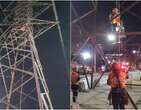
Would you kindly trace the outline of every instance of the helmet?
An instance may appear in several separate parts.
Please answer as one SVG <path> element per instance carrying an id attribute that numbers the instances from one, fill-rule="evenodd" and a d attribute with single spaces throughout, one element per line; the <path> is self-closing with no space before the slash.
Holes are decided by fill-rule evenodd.
<path id="1" fill-rule="evenodd" d="M 112 12 L 118 14 L 119 13 L 119 9 L 117 8 L 113 8 Z"/>

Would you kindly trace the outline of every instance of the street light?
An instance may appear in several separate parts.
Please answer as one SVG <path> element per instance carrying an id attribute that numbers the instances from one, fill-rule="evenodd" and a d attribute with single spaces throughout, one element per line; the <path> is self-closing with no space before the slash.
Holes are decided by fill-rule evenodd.
<path id="1" fill-rule="evenodd" d="M 119 32 L 120 28 L 121 27 L 116 26 L 118 27 L 115 28 L 116 32 Z"/>
<path id="2" fill-rule="evenodd" d="M 90 58 L 92 57 L 91 54 L 89 52 L 85 51 L 86 52 L 82 52 L 81 55 L 84 60 L 92 59 Z"/>
<path id="3" fill-rule="evenodd" d="M 110 62 L 112 61 L 108 60 L 108 64 L 112 63 Z"/>
<path id="4" fill-rule="evenodd" d="M 135 54 L 138 52 L 135 50 L 133 50 L 132 53 Z"/>
<path id="5" fill-rule="evenodd" d="M 108 40 L 111 41 L 115 41 L 116 39 L 116 38 L 115 34 L 114 34 L 111 33 L 107 35 Z"/>
<path id="6" fill-rule="evenodd" d="M 106 69 L 105 65 L 102 65 L 101 68 L 102 71 L 105 71 Z"/>

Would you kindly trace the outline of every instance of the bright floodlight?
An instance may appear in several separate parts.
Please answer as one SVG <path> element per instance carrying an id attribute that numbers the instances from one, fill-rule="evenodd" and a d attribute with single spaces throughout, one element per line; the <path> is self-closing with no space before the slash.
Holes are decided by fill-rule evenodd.
<path id="1" fill-rule="evenodd" d="M 116 36 L 113 34 L 108 34 L 107 36 L 109 41 L 115 41 L 116 40 Z"/>
<path id="2" fill-rule="evenodd" d="M 88 52 L 84 52 L 81 54 L 84 60 L 87 60 L 91 58 L 91 54 Z"/>
<path id="3" fill-rule="evenodd" d="M 121 29 L 118 27 L 115 28 L 116 32 L 117 32 Z"/>
<path id="4" fill-rule="evenodd" d="M 126 65 L 129 65 L 129 62 L 126 62 Z"/>
<path id="5" fill-rule="evenodd" d="M 108 59 L 107 55 L 105 58 L 106 59 Z"/>
<path id="6" fill-rule="evenodd" d="M 109 59 L 108 61 L 109 65 L 111 62 Z"/>
<path id="7" fill-rule="evenodd" d="M 105 71 L 105 66 L 103 64 L 101 67 L 102 72 L 103 71 Z"/>
<path id="8" fill-rule="evenodd" d="M 136 52 L 136 50 L 133 50 L 132 53 L 135 54 Z"/>

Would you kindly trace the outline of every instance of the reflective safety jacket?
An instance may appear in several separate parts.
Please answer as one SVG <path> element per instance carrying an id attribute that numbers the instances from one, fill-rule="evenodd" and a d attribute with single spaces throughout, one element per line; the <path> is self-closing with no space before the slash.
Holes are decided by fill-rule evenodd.
<path id="1" fill-rule="evenodd" d="M 115 25 L 119 26 L 121 22 L 120 17 L 119 15 L 113 15 L 112 18 L 112 22 L 111 20 L 112 24 L 117 24 Z M 116 18 L 115 19 L 115 17 L 116 17 Z"/>
<path id="2" fill-rule="evenodd" d="M 120 10 L 117 8 L 113 8 L 110 19 L 111 19 L 111 23 L 115 25 L 120 26 L 121 22 L 120 17 Z"/>
<path id="3" fill-rule="evenodd" d="M 114 73 L 109 74 L 107 82 L 107 84 L 111 86 L 111 88 L 118 88 L 116 87 L 125 88 L 126 87 L 125 82 L 126 84 L 125 80 L 126 82 L 126 76 L 127 74 L 125 72 L 121 71 L 118 75 L 118 80 L 116 74 Z"/>

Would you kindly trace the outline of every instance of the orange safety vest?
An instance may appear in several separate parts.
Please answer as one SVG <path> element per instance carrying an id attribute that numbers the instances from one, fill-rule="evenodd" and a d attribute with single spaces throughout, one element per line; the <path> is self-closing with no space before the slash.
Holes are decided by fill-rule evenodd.
<path id="1" fill-rule="evenodd" d="M 112 21 L 112 24 L 120 25 L 121 20 L 120 19 L 120 15 L 116 14 L 112 14 L 112 18 L 111 16 L 112 20 L 111 23 Z M 116 17 L 116 18 L 115 19 L 115 17 Z"/>
<path id="2" fill-rule="evenodd" d="M 72 86 L 74 83 L 75 85 L 79 83 L 78 82 L 80 79 L 79 73 L 73 71 L 71 75 L 71 82 Z"/>
<path id="3" fill-rule="evenodd" d="M 117 80 L 117 78 L 114 73 L 111 73 L 108 78 L 107 83 L 107 84 L 111 86 L 111 88 L 115 88 L 118 87 Z M 126 77 L 127 74 L 125 72 L 121 71 L 118 76 L 119 76 L 120 84 L 119 83 L 120 87 L 121 88 L 125 88 L 126 87 L 125 83 Z"/>

